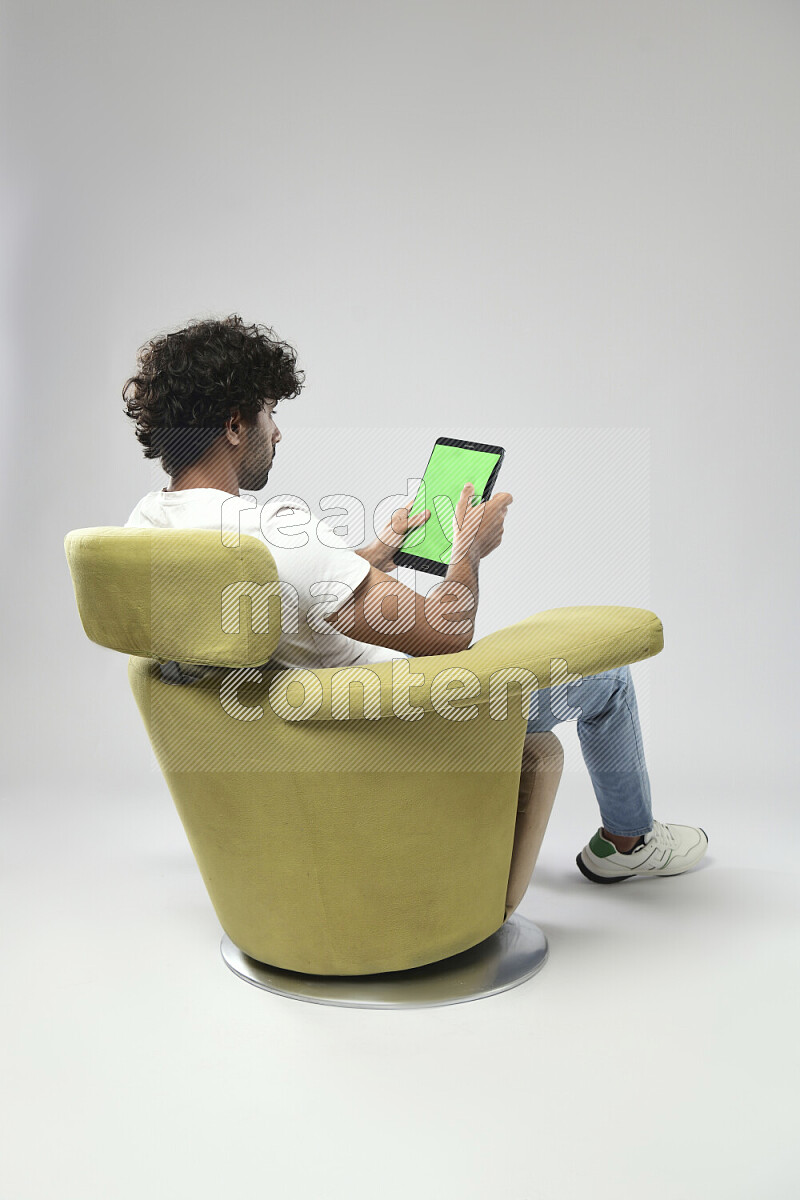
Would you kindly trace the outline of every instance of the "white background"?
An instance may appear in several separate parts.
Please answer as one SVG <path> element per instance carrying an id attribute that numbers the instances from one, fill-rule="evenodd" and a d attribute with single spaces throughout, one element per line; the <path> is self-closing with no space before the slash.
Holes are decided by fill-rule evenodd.
<path id="1" fill-rule="evenodd" d="M 4 1194 L 15 1197 L 204 1196 L 259 1184 L 301 1196 L 573 1197 L 646 1187 L 650 1195 L 789 1196 L 797 1163 L 788 1139 L 792 937 L 798 726 L 796 668 L 799 6 L 787 0 L 401 3 L 8 2 L 4 6 L 3 560 L 6 567 L 3 712 L 7 965 L 19 1045 L 3 1084 L 16 1115 Z M 634 668 L 657 817 L 703 824 L 712 849 L 702 870 L 611 899 L 578 876 L 573 859 L 598 822 L 591 790 L 567 726 L 568 769 L 524 911 L 551 939 L 551 961 L 539 978 L 505 996 L 430 1013 L 364 1014 L 281 1001 L 237 983 L 216 959 L 217 926 L 128 693 L 124 659 L 87 642 L 78 621 L 61 542 L 69 528 L 123 522 L 142 493 L 165 482 L 141 456 L 119 398 L 140 342 L 191 317 L 232 313 L 271 325 L 297 348 L 307 387 L 278 411 L 283 436 L 267 492 L 355 492 L 369 506 L 422 472 L 433 438 L 445 432 L 506 445 L 499 487 L 514 493 L 503 544 L 483 566 L 479 634 L 556 605 L 607 603 L 649 607 L 664 621 L 665 652 Z"/>

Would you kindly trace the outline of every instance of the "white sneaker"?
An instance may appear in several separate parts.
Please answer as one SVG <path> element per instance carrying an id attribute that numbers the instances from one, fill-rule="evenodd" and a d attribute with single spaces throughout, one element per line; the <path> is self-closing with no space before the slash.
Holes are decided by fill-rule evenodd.
<path id="1" fill-rule="evenodd" d="M 652 830 L 643 835 L 643 842 L 629 853 L 622 853 L 598 830 L 576 858 L 577 865 L 584 876 L 596 883 L 612 883 L 637 876 L 676 875 L 694 866 L 704 855 L 708 846 L 708 838 L 703 828 L 674 824 L 663 824 L 654 820 Z"/>

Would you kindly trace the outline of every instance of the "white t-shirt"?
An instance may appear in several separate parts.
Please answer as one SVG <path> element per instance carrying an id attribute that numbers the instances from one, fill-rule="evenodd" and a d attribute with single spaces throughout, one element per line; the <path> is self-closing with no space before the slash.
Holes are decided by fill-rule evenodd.
<path id="1" fill-rule="evenodd" d="M 292 586 L 297 597 L 297 631 L 282 629 L 269 664 L 284 667 L 328 667 L 360 664 L 410 656 L 401 651 L 355 640 L 322 621 L 322 617 L 338 609 L 347 597 L 369 573 L 370 563 L 341 539 L 300 497 L 282 496 L 258 505 L 255 496 L 244 494 L 237 498 L 227 492 L 208 487 L 173 491 L 151 491 L 140 500 L 126 522 L 126 527 L 188 528 L 221 531 L 229 535 L 251 535 L 264 540 L 274 558 L 280 582 Z"/>

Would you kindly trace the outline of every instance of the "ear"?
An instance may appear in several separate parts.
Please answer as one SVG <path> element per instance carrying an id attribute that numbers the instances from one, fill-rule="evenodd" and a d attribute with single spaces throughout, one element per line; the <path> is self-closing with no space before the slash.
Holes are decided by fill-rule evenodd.
<path id="1" fill-rule="evenodd" d="M 234 409 L 226 422 L 225 429 L 225 434 L 229 443 L 233 445 L 237 445 L 241 442 L 243 431 L 243 424 L 241 415 L 238 409 Z"/>

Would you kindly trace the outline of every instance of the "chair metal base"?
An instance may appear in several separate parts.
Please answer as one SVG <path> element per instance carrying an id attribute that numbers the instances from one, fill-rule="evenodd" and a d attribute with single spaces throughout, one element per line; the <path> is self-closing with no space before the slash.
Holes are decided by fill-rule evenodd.
<path id="1" fill-rule="evenodd" d="M 224 934 L 221 943 L 222 958 L 233 973 L 255 986 L 292 999 L 314 1003 L 357 1008 L 423 1008 L 468 1002 L 506 991 L 526 981 L 543 967 L 548 957 L 547 939 L 541 929 L 527 918 L 514 913 L 496 932 L 479 944 L 447 959 L 404 971 L 350 976 L 331 976 L 296 973 L 259 962 L 247 956 Z"/>

